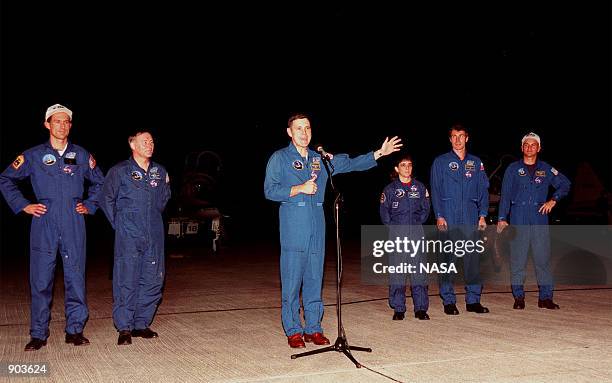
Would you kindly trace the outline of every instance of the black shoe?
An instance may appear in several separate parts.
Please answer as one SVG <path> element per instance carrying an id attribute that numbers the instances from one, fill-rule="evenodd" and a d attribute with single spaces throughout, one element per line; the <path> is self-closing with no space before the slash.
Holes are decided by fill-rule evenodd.
<path id="1" fill-rule="evenodd" d="M 147 328 L 143 329 L 135 329 L 131 331 L 132 338 L 133 337 L 140 337 L 148 339 L 153 338 L 157 338 L 158 334 L 150 329 L 151 328 Z"/>
<path id="2" fill-rule="evenodd" d="M 119 332 L 119 335 L 117 344 L 120 345 L 128 345 L 132 344 L 132 339 L 131 332 L 128 330 L 123 330 Z"/>
<path id="3" fill-rule="evenodd" d="M 525 309 L 525 302 L 524 297 L 515 297 L 514 306 L 513 304 L 513 309 L 518 309 L 522 310 Z"/>
<path id="4" fill-rule="evenodd" d="M 31 340 L 26 345 L 24 349 L 24 351 L 34 351 L 39 350 L 39 349 L 47 344 L 46 340 L 41 339 L 37 338 L 31 338 Z"/>
<path id="5" fill-rule="evenodd" d="M 489 309 L 488 308 L 483 306 L 478 302 L 477 303 L 467 304 L 466 305 L 466 311 L 470 312 L 474 312 L 480 314 L 485 313 L 489 313 Z"/>
<path id="6" fill-rule="evenodd" d="M 459 315 L 459 311 L 455 304 L 446 304 L 448 305 L 444 305 L 444 313 L 448 315 Z"/>
<path id="7" fill-rule="evenodd" d="M 556 304 L 551 300 L 553 299 L 547 299 L 543 300 L 538 300 L 538 307 L 540 308 L 553 309 L 560 309 L 560 306 Z"/>
<path id="8" fill-rule="evenodd" d="M 396 320 L 404 320 L 405 316 L 405 313 L 403 312 L 394 312 L 393 318 L 391 319 Z"/>
<path id="9" fill-rule="evenodd" d="M 90 343 L 88 339 L 84 337 L 82 332 L 80 333 L 72 334 L 66 333 L 65 340 L 66 343 L 72 343 L 74 346 L 89 345 Z"/>
<path id="10" fill-rule="evenodd" d="M 429 320 L 430 318 L 427 313 L 427 312 L 423 310 L 419 310 L 414 313 L 415 318 L 419 319 L 420 320 Z"/>

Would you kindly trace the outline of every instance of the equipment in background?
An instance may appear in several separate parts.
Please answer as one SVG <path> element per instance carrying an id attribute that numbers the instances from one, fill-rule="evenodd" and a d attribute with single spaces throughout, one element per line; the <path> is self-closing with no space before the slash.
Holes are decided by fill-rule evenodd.
<path id="1" fill-rule="evenodd" d="M 229 216 L 223 214 L 221 205 L 222 189 L 222 161 L 217 153 L 206 150 L 198 152 L 190 152 L 185 158 L 183 173 L 180 175 L 178 195 L 174 201 L 168 221 L 168 230 L 167 234 L 170 240 L 177 244 L 192 245 L 199 245 L 203 242 L 211 246 L 213 253 L 219 252 L 219 243 L 228 237 L 225 231 L 225 224 Z"/>

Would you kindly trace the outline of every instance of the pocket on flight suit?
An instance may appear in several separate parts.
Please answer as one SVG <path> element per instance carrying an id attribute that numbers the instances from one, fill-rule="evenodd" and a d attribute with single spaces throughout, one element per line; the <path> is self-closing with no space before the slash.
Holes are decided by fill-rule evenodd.
<path id="1" fill-rule="evenodd" d="M 143 266 L 144 272 L 144 279 L 148 285 L 149 284 L 154 285 L 162 282 L 164 278 L 163 265 L 157 258 L 151 257 L 146 257 L 144 261 L 145 263 L 144 268 Z"/>
<path id="2" fill-rule="evenodd" d="M 307 213 L 307 207 L 299 206 L 281 206 L 280 213 L 280 235 L 281 247 L 283 251 L 302 252 L 306 250 L 308 240 L 312 234 L 311 232 L 309 216 Z"/>
<path id="3" fill-rule="evenodd" d="M 139 222 L 142 219 L 138 216 L 142 215 L 138 209 L 121 209 L 117 214 L 117 218 L 118 218 L 116 226 L 118 230 L 122 230 L 123 236 L 133 238 L 142 238 L 144 231 Z"/>
<path id="4" fill-rule="evenodd" d="M 478 207 L 479 199 L 477 198 L 470 198 L 471 203 L 472 201 L 473 214 L 477 215 L 476 216 L 476 219 L 478 219 Z"/>
<path id="5" fill-rule="evenodd" d="M 444 208 L 444 211 L 446 215 L 450 216 L 453 210 L 453 202 L 452 198 L 448 197 L 443 197 L 442 199 L 441 197 L 442 204 Z"/>
<path id="6" fill-rule="evenodd" d="M 33 279 L 37 287 L 36 290 L 40 290 L 46 288 L 46 284 L 49 283 L 50 275 L 55 274 L 48 269 L 55 270 L 54 266 L 56 261 L 56 253 L 48 249 L 44 249 L 40 247 L 32 246 L 30 253 L 30 264 L 31 266 L 30 275 Z"/>
<path id="7" fill-rule="evenodd" d="M 64 234 L 59 244 L 59 250 L 65 272 L 70 271 L 77 273 L 81 273 L 81 263 L 83 263 L 83 269 L 85 260 L 83 259 L 79 259 L 78 249 L 79 245 L 78 241 L 82 241 L 80 244 L 83 248 L 81 257 L 85 257 L 85 241 L 83 240 L 85 237 L 85 224 L 83 215 L 76 212 L 76 204 L 80 200 L 76 198 L 70 207 L 72 216 L 70 220 L 72 222 L 64 224 L 64 229 L 67 231 L 73 231 L 69 234 Z"/>

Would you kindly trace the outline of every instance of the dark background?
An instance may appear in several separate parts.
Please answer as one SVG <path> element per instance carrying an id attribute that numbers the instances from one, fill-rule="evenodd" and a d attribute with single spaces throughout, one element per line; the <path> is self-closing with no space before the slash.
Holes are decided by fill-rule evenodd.
<path id="1" fill-rule="evenodd" d="M 543 137 L 541 157 L 574 180 L 578 163 L 588 162 L 605 186 L 610 191 L 611 138 L 610 121 L 610 2 L 464 2 L 393 5 L 327 5 L 219 6 L 174 2 L 161 5 L 102 2 L 32 4 L 28 2 L 1 2 L 1 112 L 0 159 L 3 168 L 24 150 L 49 139 L 42 123 L 47 106 L 61 102 L 75 112 L 70 139 L 93 153 L 103 171 L 129 156 L 127 134 L 134 128 L 151 129 L 156 139 L 155 159 L 169 169 L 175 189 L 180 182 L 185 155 L 192 151 L 213 150 L 223 158 L 223 207 L 233 220 L 234 239 L 278 241 L 276 205 L 263 199 L 263 182 L 266 162 L 273 151 L 287 144 L 286 119 L 292 111 L 312 113 L 313 143 L 321 141 L 329 152 L 355 155 L 379 148 L 385 136 L 399 135 L 414 158 L 416 177 L 427 183 L 432 158 L 451 149 L 445 132 L 452 122 L 461 120 L 470 131 L 469 151 L 483 158 L 489 172 L 503 153 L 520 155 L 520 138 L 532 129 Z M 340 176 L 337 181 L 345 196 L 346 233 L 358 233 L 360 224 L 378 224 L 378 195 L 387 182 L 392 161 L 386 157 L 371 171 Z M 27 254 L 28 216 L 13 216 L 5 203 L 0 203 L 2 258 Z M 101 211 L 89 220 L 88 243 L 108 243 L 111 233 Z"/>

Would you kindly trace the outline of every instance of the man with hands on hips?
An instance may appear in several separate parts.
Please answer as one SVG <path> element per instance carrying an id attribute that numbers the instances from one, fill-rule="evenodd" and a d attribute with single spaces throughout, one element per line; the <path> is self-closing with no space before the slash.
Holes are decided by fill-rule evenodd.
<path id="1" fill-rule="evenodd" d="M 88 317 L 85 276 L 86 254 L 86 237 L 84 215 L 95 213 L 104 177 L 93 156 L 82 147 L 72 144 L 68 139 L 72 126 L 72 111 L 59 103 L 49 107 L 46 112 L 44 125 L 49 131 L 49 141 L 25 151 L 0 175 L 0 190 L 8 204 L 15 213 L 22 211 L 33 216 L 31 224 L 30 247 L 31 322 L 30 329 L 31 340 L 25 347 L 25 351 L 35 351 L 46 345 L 49 334 L 50 310 L 53 294 L 53 287 L 57 253 L 59 249 L 63 265 L 65 292 L 65 342 L 78 346 L 89 344 L 89 340 L 82 334 Z M 35 204 L 27 200 L 18 188 L 17 182 L 29 177 L 36 199 Z M 83 199 L 86 184 L 88 184 L 87 198 Z"/>
<path id="2" fill-rule="evenodd" d="M 539 291 L 538 308 L 559 309 L 559 305 L 553 302 L 553 280 L 550 265 L 550 240 L 548 224 L 548 215 L 560 199 L 566 196 L 570 189 L 570 181 L 562 174 L 547 163 L 538 159 L 538 154 L 541 149 L 539 136 L 532 132 L 523 137 L 521 143 L 523 158 L 509 165 L 504 174 L 500 204 L 497 230 L 500 234 L 508 225 L 508 221 L 516 228 L 516 235 L 510 242 L 511 289 L 515 300 L 513 309 L 525 309 L 525 302 L 524 281 L 529 249 L 531 245 Z M 552 196 L 548 198 L 550 186 L 555 189 Z"/>

